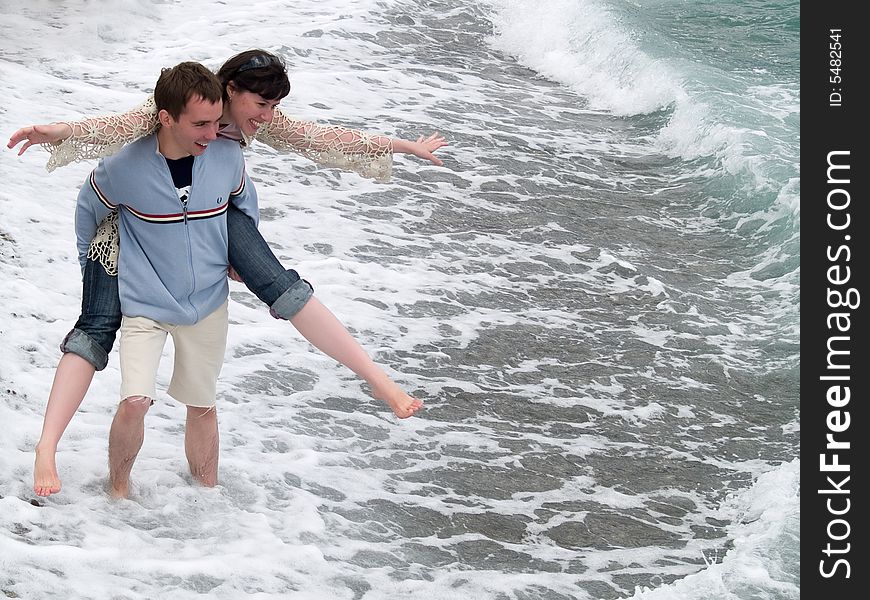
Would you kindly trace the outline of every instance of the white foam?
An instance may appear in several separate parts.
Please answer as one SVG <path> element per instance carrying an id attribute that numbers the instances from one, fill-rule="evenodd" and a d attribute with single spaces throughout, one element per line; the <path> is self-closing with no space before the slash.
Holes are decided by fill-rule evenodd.
<path id="1" fill-rule="evenodd" d="M 651 58 L 638 48 L 630 33 L 621 27 L 613 12 L 604 4 L 596 0 L 555 0 L 544 5 L 530 0 L 489 0 L 494 9 L 493 22 L 496 29 L 493 45 L 544 75 L 570 87 L 588 100 L 590 108 L 608 111 L 618 115 L 631 115 L 657 111 L 669 105 L 682 95 L 677 79 L 665 63 Z"/>
<path id="2" fill-rule="evenodd" d="M 798 567 L 800 563 L 799 537 L 800 523 L 800 461 L 795 459 L 760 475 L 751 488 L 730 498 L 721 508 L 724 517 L 735 520 L 730 532 L 734 537 L 734 547 L 721 557 L 708 557 L 707 569 L 656 589 L 637 589 L 631 600 L 664 600 L 678 597 L 684 600 L 737 600 L 749 597 L 771 597 L 798 598 L 800 594 Z"/>

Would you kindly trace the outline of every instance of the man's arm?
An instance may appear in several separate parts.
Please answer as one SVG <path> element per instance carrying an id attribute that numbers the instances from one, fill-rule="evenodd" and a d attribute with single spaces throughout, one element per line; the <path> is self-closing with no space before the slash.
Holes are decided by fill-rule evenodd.
<path id="1" fill-rule="evenodd" d="M 256 189 L 252 181 L 244 170 L 240 185 L 230 196 L 230 201 L 238 208 L 248 216 L 258 225 L 259 218 L 258 203 L 258 197 Z"/>
<path id="2" fill-rule="evenodd" d="M 230 195 L 230 201 L 240 209 L 244 213 L 252 219 L 255 225 L 258 225 L 259 212 L 258 211 L 258 198 L 256 190 L 252 181 L 244 170 L 240 189 Z M 233 280 L 239 282 L 244 282 L 243 278 L 234 269 L 230 264 L 228 271 L 228 276 Z"/>
<path id="3" fill-rule="evenodd" d="M 80 264 L 84 269 L 87 259 L 88 249 L 100 223 L 112 212 L 111 203 L 107 200 L 105 183 L 101 185 L 97 182 L 105 180 L 105 175 L 102 162 L 90 175 L 80 188 L 77 200 L 75 218 L 75 225 L 77 241 L 77 246 Z"/>

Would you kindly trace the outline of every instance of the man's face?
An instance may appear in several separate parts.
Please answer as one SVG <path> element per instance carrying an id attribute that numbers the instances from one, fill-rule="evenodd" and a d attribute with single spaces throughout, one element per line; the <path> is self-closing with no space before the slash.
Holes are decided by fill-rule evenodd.
<path id="1" fill-rule="evenodd" d="M 220 119 L 222 114 L 222 101 L 212 103 L 197 96 L 190 99 L 176 121 L 165 111 L 161 111 L 160 118 L 163 135 L 158 134 L 160 149 L 161 154 L 170 159 L 176 159 L 191 155 L 198 156 L 204 152 L 208 144 L 216 138 Z"/>

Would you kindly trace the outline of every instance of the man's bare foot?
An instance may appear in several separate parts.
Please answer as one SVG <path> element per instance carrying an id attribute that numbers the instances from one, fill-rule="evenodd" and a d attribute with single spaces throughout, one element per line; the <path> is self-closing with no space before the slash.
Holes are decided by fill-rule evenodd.
<path id="1" fill-rule="evenodd" d="M 110 481 L 108 483 L 107 490 L 110 496 L 114 499 L 124 499 L 128 498 L 129 494 L 129 481 L 121 483 L 117 482 L 114 483 Z"/>
<path id="2" fill-rule="evenodd" d="M 55 458 L 56 450 L 36 447 L 35 455 L 36 453 L 34 468 L 34 484 L 33 488 L 36 495 L 44 497 L 60 492 L 61 488 L 61 483 L 56 468 Z"/>
<path id="3" fill-rule="evenodd" d="M 376 384 L 369 383 L 372 387 L 374 397 L 384 401 L 391 409 L 398 418 L 407 418 L 413 415 L 423 407 L 423 402 L 406 394 L 394 381 L 385 376 Z"/>

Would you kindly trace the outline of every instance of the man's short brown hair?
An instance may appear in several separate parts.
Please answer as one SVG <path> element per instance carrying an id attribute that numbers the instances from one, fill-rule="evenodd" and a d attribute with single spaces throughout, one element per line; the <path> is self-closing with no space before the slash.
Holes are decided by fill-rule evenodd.
<path id="1" fill-rule="evenodd" d="M 178 119 L 190 99 L 196 97 L 212 103 L 216 103 L 222 100 L 223 91 L 221 82 L 214 73 L 199 63 L 190 61 L 180 63 L 174 67 L 163 69 L 154 89 L 154 97 L 157 110 L 166 110 L 173 119 Z"/>

